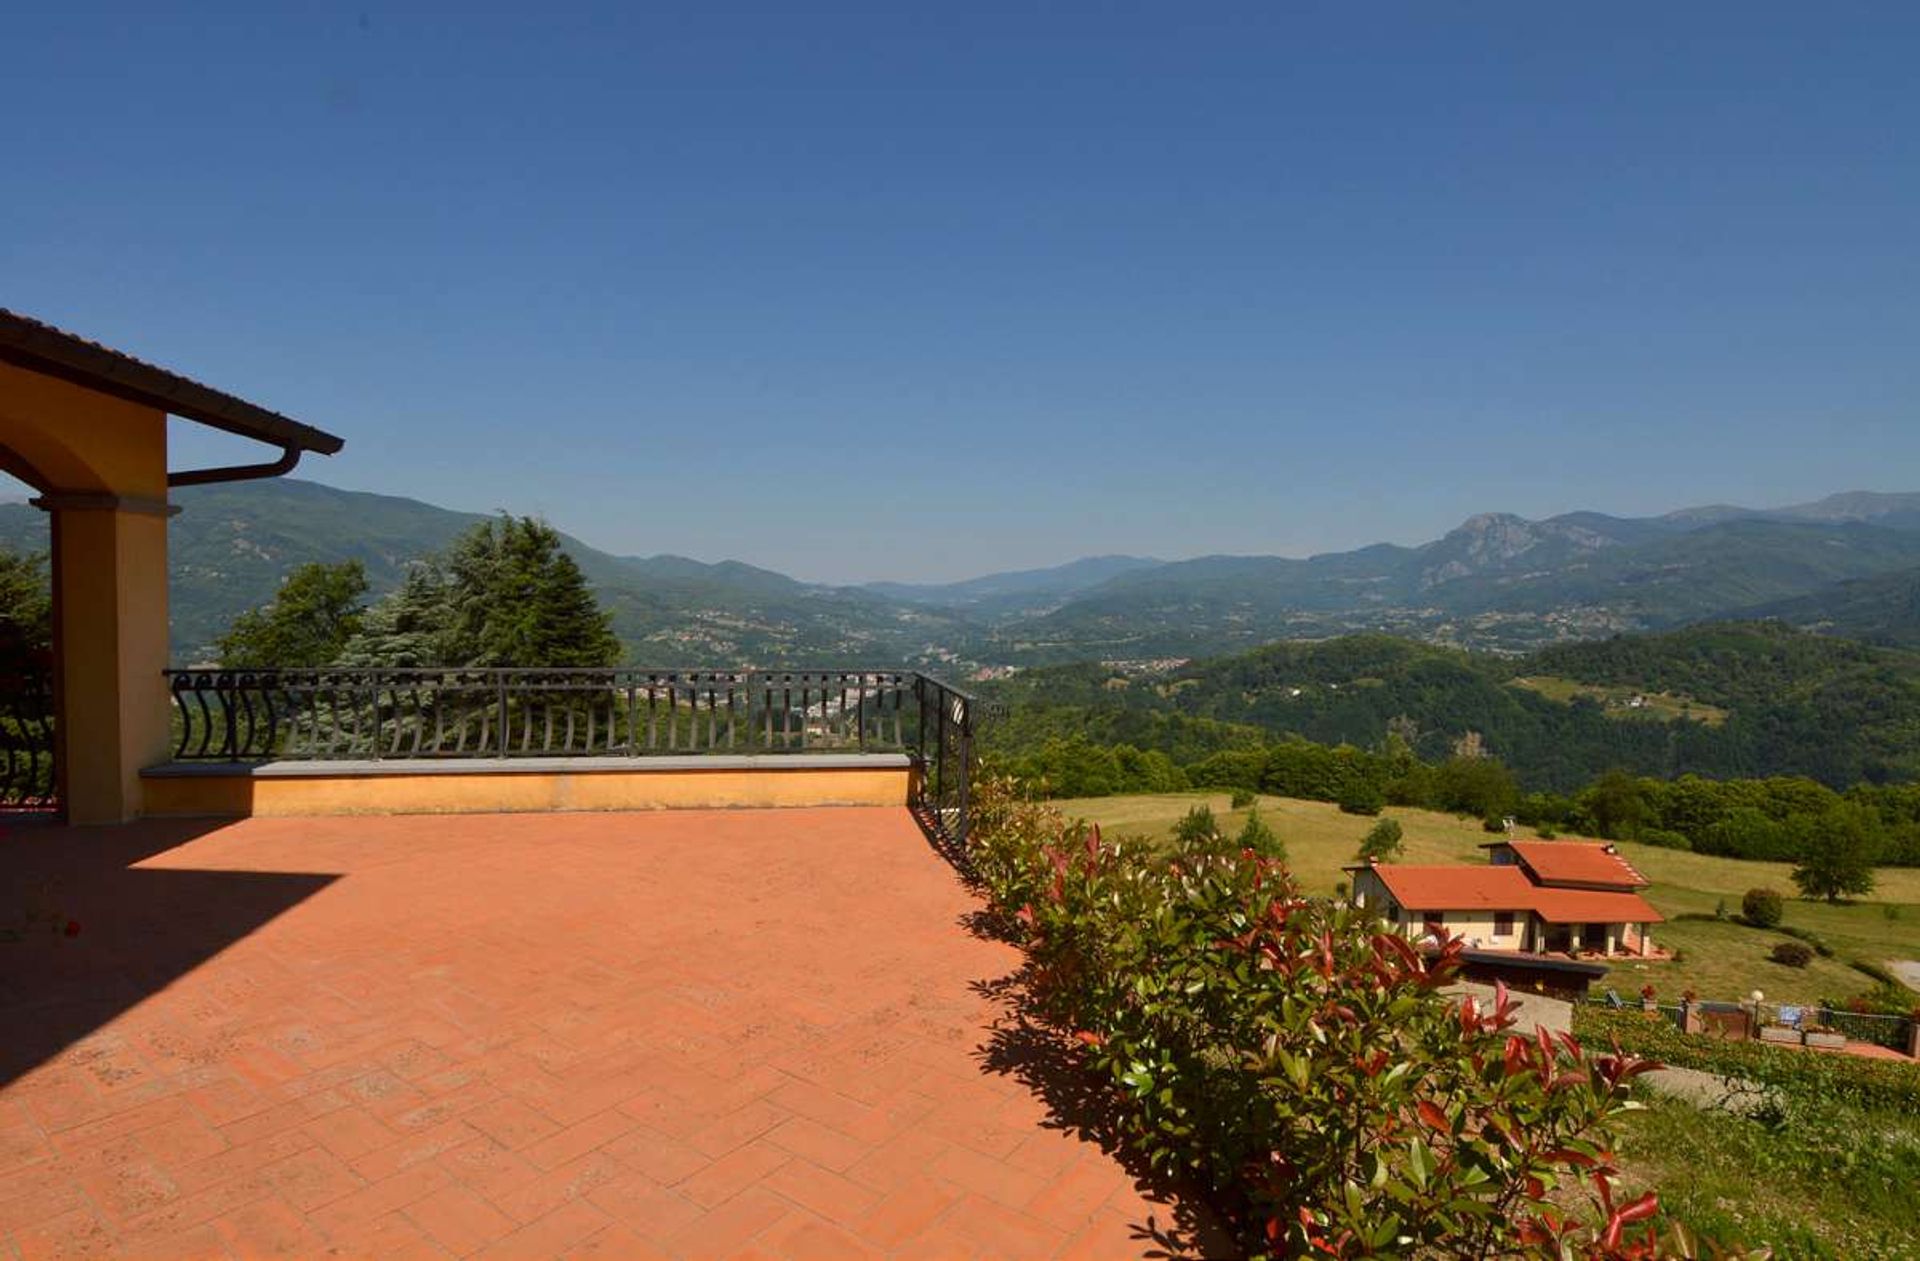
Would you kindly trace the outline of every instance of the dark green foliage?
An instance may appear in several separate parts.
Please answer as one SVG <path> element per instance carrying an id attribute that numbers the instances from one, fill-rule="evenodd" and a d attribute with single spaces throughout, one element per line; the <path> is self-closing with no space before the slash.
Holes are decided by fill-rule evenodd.
<path id="1" fill-rule="evenodd" d="M 1366 816 L 1378 816 L 1385 804 L 1384 795 L 1378 786 L 1366 779 L 1356 777 L 1341 789 L 1338 799 L 1339 809 L 1344 813 Z"/>
<path id="2" fill-rule="evenodd" d="M 1512 774 L 1504 765 L 1490 757 L 1453 757 L 1434 768 L 1433 792 L 1428 805 L 1465 816 L 1487 818 L 1504 817 L 1516 808 L 1519 796 Z"/>
<path id="3" fill-rule="evenodd" d="M 1769 956 L 1773 962 L 1795 968 L 1806 968 L 1814 957 L 1814 952 L 1808 945 L 1795 941 L 1783 941 L 1775 944 Z"/>
<path id="4" fill-rule="evenodd" d="M 1236 844 L 1242 849 L 1271 860 L 1284 861 L 1286 857 L 1285 845 L 1261 816 L 1256 806 L 1250 809 L 1242 828 L 1236 838 Z"/>
<path id="5" fill-rule="evenodd" d="M 51 600 L 45 555 L 17 553 L 0 546 L 0 668 L 19 670 L 27 663 L 49 664 L 51 649 Z"/>
<path id="6" fill-rule="evenodd" d="M 1162 751 L 1143 752 L 1128 743 L 1109 746 L 1095 744 L 1080 736 L 1049 739 L 1025 755 L 1007 758 L 1007 763 L 1018 777 L 1050 796 L 1067 797 L 1103 796 L 1121 793 L 1155 793 L 1179 791 L 1189 786 L 1189 777 Z"/>
<path id="7" fill-rule="evenodd" d="M 1776 890 L 1756 887 L 1748 890 L 1742 898 L 1742 918 L 1749 925 L 1760 928 L 1773 928 L 1781 923 L 1784 911 L 1784 900 Z"/>
<path id="8" fill-rule="evenodd" d="M 1356 854 L 1357 860 L 1361 862 L 1375 861 L 1388 862 L 1399 856 L 1403 848 L 1403 828 L 1397 820 L 1390 818 L 1382 818 L 1376 822 L 1363 839 Z"/>
<path id="9" fill-rule="evenodd" d="M 1834 953 L 1832 947 L 1821 937 L 1812 931 L 1789 925 L 1782 924 L 1775 927 L 1777 931 L 1797 939 L 1812 948 L 1819 957 L 1830 958 Z"/>
<path id="10" fill-rule="evenodd" d="M 1858 960 L 1848 960 L 1848 966 L 1874 980 L 1882 986 L 1897 986 L 1901 983 L 1893 974 L 1883 967 L 1870 961 Z"/>
<path id="11" fill-rule="evenodd" d="M 542 521 L 505 515 L 472 527 L 447 550 L 410 570 L 400 588 L 367 613 L 360 632 L 341 656 L 353 664 L 397 666 L 505 666 L 559 668 L 609 666 L 620 660 L 620 644 L 575 561 L 562 550 L 560 535 Z"/>
<path id="12" fill-rule="evenodd" d="M 1638 839 L 1641 843 L 1657 847 L 1685 851 L 1692 849 L 1692 843 L 1685 834 L 1668 829 L 1653 827 L 1642 827 L 1639 832 Z"/>
<path id="13" fill-rule="evenodd" d="M 1594 1004 L 1575 1008 L 1575 1035 L 1598 1046 L 1616 1043 L 1626 1052 L 1652 1057 L 1665 1064 L 1728 1075 L 1767 1086 L 1777 1086 L 1811 1098 L 1824 1098 L 1910 1116 L 1920 1109 L 1920 1062 L 1867 1059 L 1843 1055 L 1795 1054 L 1764 1043 L 1682 1034 L 1670 1021 L 1649 1021 L 1637 1013 L 1610 1011 Z"/>
<path id="14" fill-rule="evenodd" d="M 1836 902 L 1844 896 L 1862 895 L 1871 891 L 1875 883 L 1874 867 L 1881 850 L 1881 825 L 1878 816 L 1864 804 L 1843 801 L 1804 821 L 1807 833 L 1801 844 L 1802 857 L 1791 875 L 1802 896 Z"/>
<path id="15" fill-rule="evenodd" d="M 1230 799 L 1231 809 L 1245 809 L 1253 806 L 1257 799 L 1257 794 L 1250 789 L 1242 788 L 1236 788 L 1232 793 Z"/>
<path id="16" fill-rule="evenodd" d="M 1176 842 L 1188 846 L 1206 843 L 1217 839 L 1220 835 L 1218 824 L 1210 808 L 1203 804 L 1192 807 L 1172 831 Z"/>
<path id="17" fill-rule="evenodd" d="M 592 667 L 614 665 L 621 653 L 607 614 L 600 609 L 576 562 L 563 549 L 558 531 L 536 518 L 502 515 L 463 534 L 443 558 L 454 621 L 450 631 L 452 650 L 461 664 L 496 666 Z"/>
<path id="18" fill-rule="evenodd" d="M 1506 816 L 1489 815 L 1482 820 L 1482 827 L 1483 831 L 1490 834 L 1505 835 L 1508 830 Z"/>
<path id="19" fill-rule="evenodd" d="M 1576 807 L 1592 820 L 1594 832 L 1608 839 L 1638 839 L 1640 828 L 1651 811 L 1640 781 L 1624 770 L 1616 768 L 1608 771 L 1576 797 Z"/>
<path id="20" fill-rule="evenodd" d="M 269 604 L 242 612 L 217 642 L 220 664 L 229 667 L 319 667 L 335 663 L 362 623 L 368 586 L 364 568 L 358 560 L 336 564 L 308 563 L 293 570 Z"/>
<path id="21" fill-rule="evenodd" d="M 1279 643 L 1231 656 L 1196 661 L 1153 683 L 1109 689 L 1110 670 L 1076 666 L 1030 670 L 995 691 L 1018 711 L 1072 707 L 1071 723 L 1110 710 L 1176 714 L 1263 733 L 1268 741 L 1290 736 L 1326 745 L 1378 747 L 1392 728 L 1405 748 L 1432 766 L 1446 760 L 1460 736 L 1470 730 L 1529 790 L 1565 793 L 1592 784 L 1611 767 L 1639 777 L 1709 776 L 1722 779 L 1800 774 L 1836 788 L 1862 782 L 1890 783 L 1920 775 L 1920 654 L 1859 645 L 1763 623 L 1738 623 L 1556 647 L 1519 659 L 1468 654 L 1374 634 L 1310 643 Z M 1589 699 L 1559 702 L 1513 681 L 1549 675 L 1589 686 L 1676 693 L 1731 712 L 1725 724 L 1610 713 Z M 1648 801 L 1634 802 L 1630 785 L 1614 779 L 1615 795 L 1588 803 L 1602 816 L 1593 824 L 1625 837 L 1637 823 L 1654 822 Z M 1433 796 L 1427 789 L 1400 790 L 1392 773 L 1381 781 L 1390 803 L 1407 804 Z M 1137 736 L 1103 736 L 1082 725 L 1092 738 L 1167 749 L 1183 766 L 1198 760 Z"/>

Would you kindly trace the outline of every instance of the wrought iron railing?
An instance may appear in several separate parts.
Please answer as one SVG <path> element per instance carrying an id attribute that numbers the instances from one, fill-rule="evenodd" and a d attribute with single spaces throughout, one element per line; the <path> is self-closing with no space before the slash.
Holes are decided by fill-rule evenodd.
<path id="1" fill-rule="evenodd" d="M 636 758 L 667 755 L 903 752 L 914 759 L 914 805 L 924 824 L 949 841 L 965 840 L 975 704 L 973 697 L 918 672 L 861 670 L 705 671 L 615 669 L 321 669 L 187 669 L 167 671 L 175 707 L 176 759 L 185 761 L 352 760 L 565 757 Z"/>
<path id="2" fill-rule="evenodd" d="M 42 669 L 8 670 L 0 678 L 0 808 L 45 810 L 57 805 L 58 779 L 55 769 L 55 720 L 51 681 Z"/>

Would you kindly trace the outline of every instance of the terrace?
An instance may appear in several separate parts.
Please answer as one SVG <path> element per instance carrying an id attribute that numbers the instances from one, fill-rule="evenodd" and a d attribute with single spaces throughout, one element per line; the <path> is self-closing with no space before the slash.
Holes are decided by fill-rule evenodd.
<path id="1" fill-rule="evenodd" d="M 1032 1028 L 1001 998 L 1020 952 L 986 934 L 958 861 L 967 836 L 975 700 L 926 675 L 892 670 L 166 670 L 168 487 L 279 474 L 342 440 L 35 321 L 0 311 L 0 469 L 31 484 L 52 521 L 52 660 L 9 663 L 0 692 L 0 869 L 0 1259 L 58 1256 L 1124 1256 L 1201 1247 L 1201 1218 L 1140 1184 L 1119 1162 L 1100 1100 L 1060 1041 Z M 167 470 L 170 414 L 277 446 L 277 460 L 217 469 Z"/>
<path id="2" fill-rule="evenodd" d="M 903 808 L 147 821 L 104 830 L 18 826 L 4 844 L 10 884 L 42 888 L 80 934 L 41 933 L 1 947 L 0 1250 L 10 1256 L 121 1255 L 856 1256 L 1120 1256 L 1167 1248 L 1172 1209 L 1147 1197 L 1092 1133 L 1031 1087 L 1035 1065 L 991 989 L 1019 964 L 1016 950 L 966 929 L 977 903 Z"/>

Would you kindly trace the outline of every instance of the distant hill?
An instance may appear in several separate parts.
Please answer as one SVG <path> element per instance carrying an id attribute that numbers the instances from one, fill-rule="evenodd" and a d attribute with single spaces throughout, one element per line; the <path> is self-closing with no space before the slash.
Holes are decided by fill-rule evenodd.
<path id="1" fill-rule="evenodd" d="M 1002 655 L 1012 659 L 1067 660 L 1091 656 L 1136 658 L 1224 652 L 1269 641 L 1381 630 L 1441 643 L 1512 651 L 1552 642 L 1663 628 L 1740 613 L 1781 601 L 1818 597 L 1839 583 L 1880 577 L 1920 565 L 1920 496 L 1855 493 L 1781 510 L 1709 509 L 1639 520 L 1576 512 L 1540 521 L 1495 513 L 1476 515 L 1438 540 L 1412 548 L 1385 544 L 1300 559 L 1265 556 L 1211 556 L 1129 571 L 1076 594 L 1055 610 L 995 625 L 993 635 Z"/>
<path id="2" fill-rule="evenodd" d="M 565 536 L 565 545 L 594 586 L 634 660 L 662 666 L 900 664 L 924 659 L 929 644 L 950 639 L 952 619 L 936 609 L 914 608 L 857 590 L 814 586 L 739 562 L 704 563 L 677 556 L 619 557 Z M 176 489 L 172 497 L 182 510 L 170 524 L 172 635 L 176 660 L 206 660 L 213 641 L 241 610 L 269 601 L 285 573 L 305 562 L 359 559 L 377 594 L 396 586 L 408 561 L 442 547 L 483 518 L 400 497 L 345 491 L 293 478 Z M 20 549 L 45 548 L 46 518 L 27 505 L 0 505 L 0 543 Z"/>
<path id="3" fill-rule="evenodd" d="M 1058 566 L 992 574 L 968 580 L 942 584 L 875 582 L 866 584 L 864 589 L 891 599 L 912 603 L 1004 613 L 1027 612 L 1053 604 L 1119 576 L 1164 565 L 1160 560 L 1122 555 L 1086 557 Z"/>
<path id="4" fill-rule="evenodd" d="M 1465 652 L 1376 634 L 1277 644 L 1158 671 L 1075 665 L 1035 669 L 988 687 L 1010 710 L 1002 747 L 1075 734 L 1098 741 L 1126 741 L 1176 755 L 1254 728 L 1271 738 L 1291 733 L 1322 743 L 1377 747 L 1393 723 L 1427 759 L 1445 758 L 1469 731 L 1535 788 L 1569 789 L 1617 765 L 1656 776 L 1693 772 L 1722 777 L 1800 773 L 1836 785 L 1920 776 L 1920 655 L 1803 633 L 1775 624 L 1708 624 L 1661 635 L 1635 635 L 1551 647 L 1521 658 Z"/>
<path id="5" fill-rule="evenodd" d="M 980 666 L 1038 665 L 1090 659 L 1151 660 L 1232 653 L 1273 641 L 1382 632 L 1436 644 L 1505 652 L 1731 617 L 1776 616 L 1801 626 L 1899 644 L 1920 642 L 1913 575 L 1920 575 L 1920 495 L 1850 492 L 1777 510 L 1716 506 L 1639 519 L 1576 511 L 1536 521 L 1504 513 L 1477 514 L 1440 538 L 1417 546 L 1382 544 L 1303 558 L 1217 555 L 1169 562 L 1115 554 L 943 584 L 877 583 L 855 588 L 811 584 L 733 559 L 711 564 L 676 556 L 621 557 L 570 538 L 566 543 L 598 590 L 634 660 L 652 663 L 933 665 L 964 678 Z M 268 600 L 287 571 L 306 561 L 358 558 L 379 592 L 394 586 L 408 560 L 444 545 L 481 517 L 399 497 L 344 491 L 294 478 L 181 489 L 173 525 L 173 636 L 177 657 L 196 661 L 239 611 Z M 0 545 L 45 547 L 46 518 L 26 504 L 0 503 Z"/>
<path id="6" fill-rule="evenodd" d="M 1920 567 L 1864 578 L 1843 581 L 1810 595 L 1758 605 L 1747 611 L 1751 617 L 1775 619 L 1809 630 L 1885 645 L 1920 648 Z"/>

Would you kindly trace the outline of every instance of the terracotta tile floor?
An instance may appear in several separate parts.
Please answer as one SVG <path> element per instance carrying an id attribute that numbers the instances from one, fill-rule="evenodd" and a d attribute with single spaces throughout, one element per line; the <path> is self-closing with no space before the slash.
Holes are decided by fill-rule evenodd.
<path id="1" fill-rule="evenodd" d="M 974 902 L 901 810 L 843 809 L 245 821 L 233 825 L 154 823 L 91 831 L 14 827 L 0 841 L 0 927 L 32 914 L 82 925 L 71 939 L 40 928 L 0 950 L 0 1256 L 597 1256 L 601 1257 L 1134 1256 L 1160 1248 L 1142 1227 L 1170 1221 L 1098 1147 L 1048 1123 L 1046 1105 L 1015 1077 L 982 1066 L 996 1002 L 971 986 L 1008 973 L 1016 953 L 963 929 Z"/>

